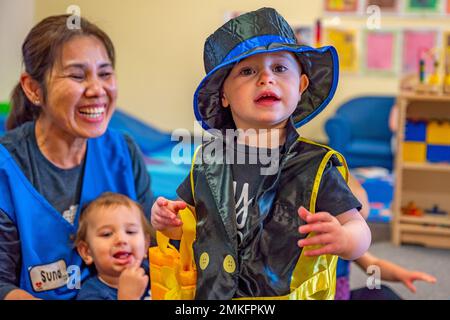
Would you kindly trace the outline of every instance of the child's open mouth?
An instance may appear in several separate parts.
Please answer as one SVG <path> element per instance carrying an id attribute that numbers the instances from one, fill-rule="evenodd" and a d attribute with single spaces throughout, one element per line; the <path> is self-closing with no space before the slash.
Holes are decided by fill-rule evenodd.
<path id="1" fill-rule="evenodd" d="M 116 259 L 119 264 L 125 264 L 129 263 L 132 257 L 132 255 L 130 252 L 122 251 L 118 251 L 120 252 L 116 252 L 113 256 L 115 260 Z"/>
<path id="2" fill-rule="evenodd" d="M 254 101 L 258 104 L 268 106 L 272 105 L 277 102 L 281 100 L 275 93 L 271 92 L 264 92 L 259 95 L 258 95 Z"/>

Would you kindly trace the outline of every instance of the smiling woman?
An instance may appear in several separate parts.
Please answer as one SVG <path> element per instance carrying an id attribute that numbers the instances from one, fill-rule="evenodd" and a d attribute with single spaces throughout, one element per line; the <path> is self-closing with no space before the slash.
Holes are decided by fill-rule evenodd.
<path id="1" fill-rule="evenodd" d="M 61 59 L 56 63 L 47 77 L 46 103 L 41 106 L 42 111 L 36 122 L 36 131 L 37 141 L 41 151 L 51 162 L 62 168 L 70 168 L 81 163 L 83 152 L 78 152 L 86 146 L 85 139 L 94 138 L 104 134 L 115 107 L 117 93 L 115 76 L 113 67 L 101 41 L 93 36 L 76 36 L 63 46 L 61 53 Z M 21 81 L 27 96 L 40 96 L 40 91 L 33 86 L 33 81 L 29 75 L 23 74 Z M 69 158 L 62 156 L 68 154 L 74 155 Z M 59 139 L 51 139 L 52 135 Z M 76 149 L 70 151 L 72 146 Z M 59 162 L 61 158 L 65 162 Z"/>
<path id="2" fill-rule="evenodd" d="M 48 78 L 50 86 L 47 95 L 48 108 L 45 113 L 58 113 L 63 120 L 67 114 L 73 116 L 66 119 L 67 125 L 66 131 L 74 130 L 73 134 L 85 137 L 95 137 L 104 132 L 114 110 L 117 95 L 116 80 L 113 67 L 101 41 L 93 36 L 76 36 L 64 45 L 61 54 L 61 61 L 56 64 Z M 50 110 L 54 106 L 58 106 L 58 110 Z"/>
<path id="3" fill-rule="evenodd" d="M 2 267 L 0 271 L 0 299 L 42 298 L 47 299 L 72 299 L 78 292 L 66 285 L 67 273 L 71 266 L 80 266 L 82 281 L 89 277 L 89 272 L 74 248 L 72 241 L 78 227 L 80 207 L 107 191 L 124 194 L 141 204 L 148 217 L 152 203 L 149 176 L 137 145 L 128 137 L 108 129 L 108 125 L 116 106 L 117 87 L 114 69 L 115 55 L 113 44 L 105 32 L 82 17 L 79 29 L 67 29 L 68 14 L 46 18 L 33 27 L 23 43 L 22 51 L 25 70 L 20 77 L 20 81 L 13 91 L 11 99 L 12 110 L 7 122 L 8 133 L 0 139 L 0 253 Z M 42 272 L 49 274 L 61 274 L 61 277 L 52 277 L 43 284 L 39 276 Z"/>

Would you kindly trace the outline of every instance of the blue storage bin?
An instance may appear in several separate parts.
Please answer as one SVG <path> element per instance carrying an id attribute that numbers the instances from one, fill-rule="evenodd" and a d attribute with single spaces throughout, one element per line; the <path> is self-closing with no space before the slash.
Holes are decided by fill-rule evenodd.
<path id="1" fill-rule="evenodd" d="M 424 142 L 426 139 L 426 128 L 427 124 L 426 121 L 415 121 L 409 120 L 407 119 L 405 127 L 405 141 L 409 141 Z"/>
<path id="2" fill-rule="evenodd" d="M 427 145 L 427 160 L 430 162 L 450 162 L 450 145 Z"/>

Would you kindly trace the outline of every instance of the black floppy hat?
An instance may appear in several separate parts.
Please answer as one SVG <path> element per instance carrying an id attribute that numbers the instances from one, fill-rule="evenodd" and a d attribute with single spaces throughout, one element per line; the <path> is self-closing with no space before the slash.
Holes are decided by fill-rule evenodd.
<path id="1" fill-rule="evenodd" d="M 302 71 L 309 77 L 309 85 L 303 94 L 292 116 L 295 126 L 299 127 L 312 119 L 326 107 L 332 98 L 337 88 L 339 70 L 337 53 L 334 47 L 330 46 L 315 48 L 297 44 L 295 34 L 285 19 L 275 10 L 271 8 L 261 8 L 261 9 L 241 15 L 227 22 L 206 39 L 204 50 L 204 62 L 206 74 L 194 94 L 194 111 L 196 118 L 201 124 L 204 129 L 217 129 L 222 130 L 235 127 L 229 108 L 222 108 L 220 93 L 223 83 L 234 65 L 241 60 L 256 54 L 283 51 L 295 53 L 302 65 Z"/>

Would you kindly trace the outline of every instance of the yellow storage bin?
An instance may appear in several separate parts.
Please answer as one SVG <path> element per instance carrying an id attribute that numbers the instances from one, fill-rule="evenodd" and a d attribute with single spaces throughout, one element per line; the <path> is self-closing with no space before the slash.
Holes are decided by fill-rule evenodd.
<path id="1" fill-rule="evenodd" d="M 403 143 L 403 161 L 408 162 L 425 162 L 426 160 L 426 144 L 421 142 L 409 142 L 407 141 Z"/>
<path id="2" fill-rule="evenodd" d="M 450 145 L 450 121 L 433 121 L 428 121 L 427 128 L 426 137 L 426 141 L 428 144 L 439 145 Z"/>

